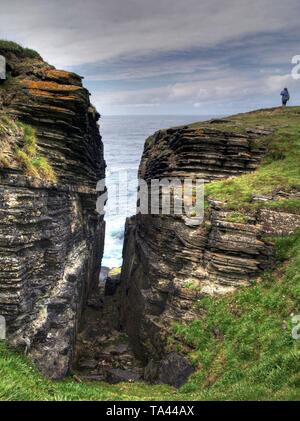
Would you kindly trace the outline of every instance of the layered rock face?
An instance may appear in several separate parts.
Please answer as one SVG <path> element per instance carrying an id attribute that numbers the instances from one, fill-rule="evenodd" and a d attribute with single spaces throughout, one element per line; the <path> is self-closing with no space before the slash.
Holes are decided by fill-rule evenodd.
<path id="1" fill-rule="evenodd" d="M 226 203 L 211 200 L 205 214 L 204 220 L 199 226 L 189 226 L 184 217 L 176 215 L 137 215 L 127 220 L 123 255 L 124 259 L 121 276 L 123 285 L 122 316 L 124 325 L 132 341 L 136 354 L 146 362 L 162 358 L 166 351 L 169 325 L 175 320 L 188 321 L 195 317 L 193 305 L 206 294 L 223 294 L 234 291 L 237 287 L 250 284 L 264 270 L 273 266 L 274 260 L 272 243 L 265 239 L 265 235 L 286 234 L 300 226 L 300 216 L 261 208 L 255 212 L 244 212 L 242 218 L 237 218 L 236 212 L 227 207 Z M 193 128 L 193 126 L 158 132 L 147 140 L 138 175 L 149 182 L 153 178 L 161 179 L 162 177 L 201 178 L 206 182 L 243 174 L 255 170 L 266 152 L 262 138 L 271 131 L 263 129 L 250 129 L 243 133 L 218 128 L 218 121 Z M 222 125 L 229 124 L 224 119 Z M 263 201 L 268 198 L 256 198 Z"/>
<path id="2" fill-rule="evenodd" d="M 36 155 L 46 157 L 57 179 L 50 181 L 41 177 L 27 176 L 17 161 L 11 158 L 16 147 L 25 146 L 22 134 L 4 126 L 0 132 L 1 150 L 8 149 L 5 159 L 0 163 L 0 314 L 6 317 L 8 329 L 8 340 L 12 345 L 23 347 L 44 374 L 52 378 L 62 378 L 71 365 L 78 323 L 89 291 L 98 279 L 104 241 L 104 221 L 96 212 L 96 182 L 105 177 L 105 162 L 103 158 L 103 147 L 97 122 L 99 115 L 90 104 L 88 91 L 82 87 L 81 78 L 73 73 L 57 70 L 39 58 L 31 58 L 27 55 L 0 51 L 7 59 L 7 80 L 0 88 L 0 112 L 13 119 L 30 125 L 36 132 Z"/>
<path id="3" fill-rule="evenodd" d="M 139 171 L 140 176 L 146 180 L 153 178 L 172 177 L 193 177 L 202 178 L 207 181 L 215 180 L 225 178 L 229 176 L 237 176 L 256 169 L 266 149 L 257 142 L 258 134 L 254 131 L 249 130 L 246 135 L 230 132 L 218 130 L 213 124 L 218 125 L 218 120 L 212 120 L 212 125 L 207 127 L 193 128 L 188 126 L 186 127 L 159 131 L 147 139 Z M 259 135 L 268 134 L 264 130 L 260 130 Z M 227 124 L 231 124 L 229 120 Z"/>

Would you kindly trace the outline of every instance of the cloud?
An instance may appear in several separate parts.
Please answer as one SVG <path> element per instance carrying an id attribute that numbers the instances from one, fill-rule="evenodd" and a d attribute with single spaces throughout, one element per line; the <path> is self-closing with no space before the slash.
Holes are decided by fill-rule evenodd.
<path id="1" fill-rule="evenodd" d="M 281 89 L 287 85 L 289 85 L 290 88 L 293 84 L 295 87 L 299 84 L 296 84 L 292 77 L 291 73 L 287 74 L 281 75 L 273 75 L 266 78 L 266 84 L 268 88 L 269 88 L 271 92 L 275 92 Z"/>
<path id="2" fill-rule="evenodd" d="M 205 1 L 193 0 L 161 0 L 157 3 L 146 0 L 112 0 L 108 1 L 90 0 L 54 0 L 50 2 L 45 0 L 4 0 L 5 4 L 1 11 L 0 24 L 1 30 L 14 38 L 21 35 L 25 43 L 37 48 L 43 53 L 47 59 L 59 65 L 63 65 L 67 62 L 71 65 L 101 61 L 124 55 L 143 55 L 158 51 L 163 52 L 189 49 L 195 47 L 210 47 L 226 41 L 261 32 L 265 33 L 283 30 L 287 27 L 298 27 L 299 5 L 298 0 L 287 0 L 283 3 L 279 0 L 253 0 L 250 7 L 248 0 L 228 0 L 226 4 L 216 0 Z"/>
<path id="3" fill-rule="evenodd" d="M 126 108 L 127 112 L 136 113 L 139 107 L 153 110 L 158 113 L 168 108 L 175 113 L 218 109 L 239 111 L 240 107 L 250 107 L 255 103 L 254 98 L 262 105 L 276 103 L 275 94 L 286 83 L 294 89 L 293 99 L 300 99 L 299 83 L 290 82 L 291 57 L 299 53 L 299 17 L 300 5 L 298 0 L 252 0 L 228 0 L 224 3 L 217 0 L 161 0 L 155 3 L 144 0 L 50 0 L 1 0 L 0 37 L 14 40 L 39 51 L 46 60 L 58 67 L 70 69 L 86 76 L 86 83 L 92 94 L 92 99 L 101 110 L 117 113 Z"/>

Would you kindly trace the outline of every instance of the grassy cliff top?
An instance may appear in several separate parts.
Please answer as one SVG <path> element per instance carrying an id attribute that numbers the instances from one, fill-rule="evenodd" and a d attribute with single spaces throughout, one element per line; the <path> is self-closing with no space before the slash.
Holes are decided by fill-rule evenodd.
<path id="1" fill-rule="evenodd" d="M 39 53 L 29 48 L 25 48 L 18 44 L 12 41 L 4 40 L 0 40 L 0 54 L 11 53 L 13 53 L 17 55 L 22 57 L 33 58 L 42 59 Z"/>
<path id="2" fill-rule="evenodd" d="M 210 121 L 203 121 L 190 124 L 188 127 L 195 128 L 200 128 L 207 127 L 214 129 L 225 131 L 229 131 L 241 133 L 245 133 L 249 130 L 257 128 L 257 129 L 268 128 L 278 128 L 289 124 L 293 121 L 296 122 L 300 117 L 300 106 L 295 106 L 291 107 L 279 107 L 255 110 L 226 117 L 219 119 L 213 119 Z"/>
<path id="3" fill-rule="evenodd" d="M 239 177 L 213 182 L 206 186 L 206 194 L 207 198 L 223 201 L 232 209 L 246 209 L 255 208 L 261 205 L 253 203 L 253 195 L 273 195 L 279 192 L 300 191 L 300 107 L 287 107 L 262 110 L 225 118 L 224 122 L 214 123 L 208 127 L 215 129 L 244 134 L 251 130 L 270 130 L 271 134 L 259 138 L 259 142 L 263 143 L 267 151 L 262 163 L 256 171 Z M 286 198 L 269 202 L 268 206 L 300 213 L 300 202 L 299 198 L 290 199 Z M 194 128 L 207 127 L 207 123 L 197 123 L 190 126 Z"/>
<path id="4" fill-rule="evenodd" d="M 250 140 L 254 149 L 266 151 L 256 170 L 248 171 L 243 175 L 233 175 L 227 178 L 207 183 L 205 187 L 207 206 L 210 199 L 223 202 L 227 208 L 240 211 L 249 210 L 254 211 L 261 206 L 270 207 L 297 213 L 300 212 L 300 127 L 300 107 L 278 107 L 269 109 L 264 109 L 219 119 L 214 119 L 210 121 L 199 122 L 186 126 L 181 126 L 157 132 L 146 140 L 144 154 L 146 158 L 141 170 L 145 171 L 148 162 L 154 159 L 158 159 L 164 156 L 170 156 L 169 162 L 172 166 L 176 159 L 180 160 L 180 156 L 177 157 L 170 144 L 173 140 L 173 133 L 178 131 L 178 135 L 188 139 L 199 139 L 209 143 L 210 138 L 220 137 L 220 139 L 233 137 Z M 267 201 L 255 200 L 255 197 L 267 196 Z M 205 157 L 205 151 L 199 151 L 200 157 Z M 198 174 L 194 169 L 194 176 Z"/>

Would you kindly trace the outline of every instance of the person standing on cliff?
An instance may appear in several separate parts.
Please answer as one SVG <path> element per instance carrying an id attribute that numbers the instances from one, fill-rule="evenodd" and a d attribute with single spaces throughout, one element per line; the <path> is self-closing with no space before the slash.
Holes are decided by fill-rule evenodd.
<path id="1" fill-rule="evenodd" d="M 285 89 L 282 91 L 280 95 L 282 96 L 282 106 L 285 107 L 286 107 L 288 100 L 289 102 L 290 97 L 289 92 L 287 88 L 283 88 Z"/>

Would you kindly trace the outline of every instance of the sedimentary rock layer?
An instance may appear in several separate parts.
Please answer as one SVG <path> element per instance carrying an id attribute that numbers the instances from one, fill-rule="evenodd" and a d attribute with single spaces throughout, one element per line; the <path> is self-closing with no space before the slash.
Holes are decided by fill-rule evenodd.
<path id="1" fill-rule="evenodd" d="M 161 358 L 165 353 L 169 325 L 176 320 L 189 321 L 194 317 L 194 304 L 205 295 L 223 294 L 234 291 L 238 286 L 249 285 L 266 269 L 271 268 L 274 262 L 273 245 L 266 239 L 266 235 L 287 234 L 300 226 L 300 216 L 263 208 L 256 211 L 243 212 L 242 218 L 236 218 L 236 213 L 224 203 L 211 200 L 205 214 L 203 222 L 197 226 L 189 226 L 184 217 L 173 215 L 145 215 L 139 214 L 127 220 L 123 256 L 122 278 L 123 290 L 122 311 L 123 323 L 132 341 L 136 354 L 145 361 Z M 191 126 L 160 131 L 146 141 L 139 172 L 140 177 L 149 182 L 152 178 L 173 177 L 203 178 L 206 183 L 228 177 L 237 176 L 255 170 L 266 152 L 262 136 L 271 132 L 263 129 L 232 131 L 225 129 L 211 128 L 211 122 L 195 128 Z M 227 124 L 223 119 L 223 126 Z"/>
<path id="2" fill-rule="evenodd" d="M 103 251 L 104 235 L 104 221 L 95 211 L 97 195 L 95 189 L 97 180 L 104 178 L 105 164 L 103 157 L 103 147 L 97 122 L 99 115 L 90 103 L 88 91 L 82 87 L 81 78 L 73 73 L 57 70 L 38 58 L 30 58 L 20 54 L 1 52 L 7 58 L 7 82 L 0 87 L 0 111 L 16 120 L 29 124 L 36 131 L 37 155 L 46 157 L 56 176 L 56 182 L 25 176 L 21 167 L 2 163 L 0 170 L 0 314 L 6 317 L 8 328 L 8 339 L 14 346 L 22 346 L 46 376 L 59 379 L 65 375 L 71 363 L 78 322 L 90 287 L 97 281 Z M 22 139 L 15 139 L 16 146 L 22 146 Z M 5 143 L 0 133 L 0 142 Z"/>
<path id="3" fill-rule="evenodd" d="M 213 128 L 207 127 L 195 128 L 185 127 L 159 131 L 147 139 L 140 167 L 140 176 L 146 180 L 151 178 L 174 177 L 193 177 L 202 178 L 208 181 L 220 179 L 230 176 L 235 176 L 252 171 L 257 168 L 261 158 L 265 152 L 265 148 L 257 142 L 257 135 L 251 131 L 245 134 L 223 131 Z"/>

